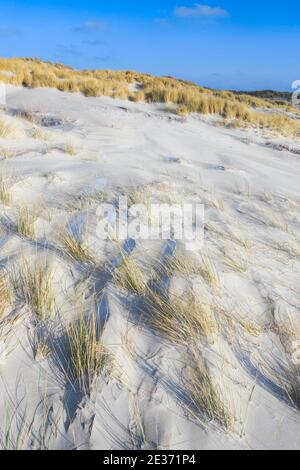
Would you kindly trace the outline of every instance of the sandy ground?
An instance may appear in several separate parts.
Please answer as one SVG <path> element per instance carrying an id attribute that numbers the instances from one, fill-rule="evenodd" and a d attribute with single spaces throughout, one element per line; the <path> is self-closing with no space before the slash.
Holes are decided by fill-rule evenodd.
<path id="1" fill-rule="evenodd" d="M 300 392 L 298 355 L 300 335 L 300 189 L 299 142 L 251 131 L 223 128 L 213 121 L 195 116 L 181 118 L 159 106 L 102 98 L 88 98 L 51 89 L 27 89 L 8 87 L 7 108 L 1 112 L 16 128 L 15 135 L 0 140 L 0 172 L 10 189 L 11 201 L 1 202 L 0 265 L 2 272 L 22 274 L 25 257 L 30 263 L 47 258 L 53 272 L 52 287 L 55 293 L 55 313 L 50 319 L 38 321 L 28 302 L 14 292 L 12 304 L 7 307 L 0 323 L 0 443 L 3 448 L 121 449 L 297 449 L 300 444 Z M 230 417 L 231 424 L 226 430 L 221 420 L 213 419 L 205 412 L 208 403 L 192 407 L 187 366 L 191 356 L 186 347 L 174 343 L 143 323 L 138 296 L 121 288 L 107 268 L 118 255 L 118 247 L 112 242 L 101 241 L 96 234 L 96 211 L 100 201 L 114 202 L 120 194 L 130 194 L 144 202 L 148 190 L 159 201 L 180 202 L 190 200 L 205 204 L 205 243 L 203 249 L 213 264 L 216 279 L 173 269 L 168 278 L 168 292 L 183 296 L 190 285 L 209 308 L 217 326 L 211 339 L 200 337 L 198 346 L 212 385 Z M 68 324 L 78 319 L 81 310 L 94 311 L 101 328 L 101 341 L 114 357 L 114 372 L 95 377 L 90 393 L 86 393 L 63 373 L 58 352 Z M 61 230 L 83 225 L 87 243 L 97 262 L 96 270 L 70 259 L 61 245 Z M 168 241 L 128 242 L 130 256 L 149 274 L 167 254 Z M 25 207 L 35 214 L 34 237 L 21 237 L 16 228 L 17 213 Z M 48 337 L 47 350 L 37 354 L 37 337 Z M 17 115 L 21 110 L 33 113 L 37 125 Z M 175 251 L 187 257 L 183 244 L 177 243 Z"/>

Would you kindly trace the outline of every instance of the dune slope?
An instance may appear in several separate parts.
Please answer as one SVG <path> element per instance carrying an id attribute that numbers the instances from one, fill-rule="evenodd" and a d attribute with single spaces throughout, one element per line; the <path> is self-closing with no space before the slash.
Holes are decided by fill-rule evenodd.
<path id="1" fill-rule="evenodd" d="M 7 106 L 0 111 L 0 421 L 0 448 L 75 449 L 297 449 L 300 444 L 300 386 L 299 381 L 300 299 L 300 143 L 299 139 L 275 136 L 270 132 L 254 129 L 235 129 L 221 126 L 215 118 L 197 115 L 179 116 L 162 104 L 136 103 L 108 97 L 88 97 L 47 88 L 31 89 L 7 85 Z M 103 202 L 115 204 L 120 195 L 127 195 L 132 202 L 147 204 L 158 202 L 180 204 L 187 201 L 202 203 L 205 207 L 205 242 L 201 251 L 187 252 L 184 242 L 167 240 L 102 241 L 97 234 L 97 207 Z"/>

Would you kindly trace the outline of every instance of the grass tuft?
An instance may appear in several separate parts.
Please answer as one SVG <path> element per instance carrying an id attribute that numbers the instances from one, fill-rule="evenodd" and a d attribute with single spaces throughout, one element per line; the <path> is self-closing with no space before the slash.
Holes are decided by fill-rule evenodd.
<path id="1" fill-rule="evenodd" d="M 202 357 L 199 353 L 191 352 L 190 359 L 186 372 L 185 389 L 190 401 L 189 407 L 194 414 L 207 417 L 209 420 L 217 422 L 227 430 L 231 430 L 233 425 L 233 419 L 223 402 L 217 388 L 213 382 L 206 365 Z"/>
<path id="2" fill-rule="evenodd" d="M 218 288 L 220 286 L 220 282 L 218 273 L 216 267 L 211 258 L 206 254 L 204 253 L 200 255 L 201 269 L 201 274 L 204 279 L 208 284 L 214 288 Z"/>
<path id="3" fill-rule="evenodd" d="M 11 201 L 12 197 L 10 186 L 9 186 L 7 178 L 0 176 L 0 201 L 5 205 L 9 205 Z"/>
<path id="4" fill-rule="evenodd" d="M 188 344 L 192 342 L 197 343 L 200 336 L 205 337 L 210 344 L 213 343 L 218 333 L 218 328 L 210 305 L 198 299 L 193 292 L 188 292 L 184 299 L 178 298 L 173 296 L 169 298 L 161 294 L 154 289 L 148 289 L 146 294 L 145 301 L 146 319 L 152 328 L 170 341 L 180 345 Z"/>
<path id="5" fill-rule="evenodd" d="M 64 250 L 67 256 L 71 261 L 81 263 L 85 265 L 92 266 L 96 266 L 97 262 L 94 255 L 89 248 L 85 246 L 84 241 L 84 235 L 80 229 L 80 228 L 76 226 L 73 231 L 69 229 L 63 230 L 60 235 L 60 240 Z"/>
<path id="6" fill-rule="evenodd" d="M 92 386 L 95 379 L 100 373 L 107 374 L 111 372 L 113 367 L 113 362 L 112 355 L 108 350 L 101 342 L 98 337 L 97 325 L 96 318 L 94 314 L 87 318 L 81 314 L 79 321 L 70 325 L 67 330 L 67 363 L 65 373 L 67 378 L 72 384 L 77 383 L 81 391 L 90 395 L 92 390 Z"/>
<path id="7" fill-rule="evenodd" d="M 43 321 L 53 316 L 55 305 L 53 286 L 53 271 L 49 266 L 47 261 L 37 261 L 32 265 L 25 259 L 23 259 L 19 266 L 18 273 L 14 267 L 12 278 L 12 284 L 17 298 L 26 303 L 39 320 Z"/>
<path id="8" fill-rule="evenodd" d="M 9 123 L 5 120 L 4 119 L 0 119 L 0 138 L 6 138 L 11 137 L 15 134 L 16 130 L 14 126 Z"/>
<path id="9" fill-rule="evenodd" d="M 35 239 L 35 224 L 37 217 L 35 213 L 30 211 L 29 209 L 25 207 L 21 207 L 18 211 L 17 226 L 17 231 L 19 236 L 33 240 Z"/>
<path id="10" fill-rule="evenodd" d="M 144 273 L 142 271 L 135 260 L 130 256 L 126 254 L 121 251 L 122 261 L 121 266 L 114 271 L 113 276 L 116 283 L 123 289 L 127 291 L 132 292 L 138 295 L 144 295 L 147 284 Z"/>
<path id="11" fill-rule="evenodd" d="M 12 292 L 8 277 L 5 273 L 1 272 L 0 273 L 0 322 L 6 310 L 6 308 L 10 305 L 12 298 Z"/>

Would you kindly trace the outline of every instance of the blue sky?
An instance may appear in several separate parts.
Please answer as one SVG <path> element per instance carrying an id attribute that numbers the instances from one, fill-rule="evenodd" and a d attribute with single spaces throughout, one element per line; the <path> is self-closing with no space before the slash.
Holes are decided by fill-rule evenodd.
<path id="1" fill-rule="evenodd" d="M 192 80 L 204 85 L 218 88 L 247 89 L 275 88 L 281 90 L 289 90 L 293 81 L 300 78 L 299 56 L 300 46 L 300 1 L 292 0 L 282 2 L 267 0 L 200 0 L 196 1 L 180 0 L 103 0 L 93 1 L 43 0 L 0 0 L 0 56 L 37 57 L 47 60 L 58 61 L 80 68 L 129 69 L 161 75 L 169 75 Z"/>

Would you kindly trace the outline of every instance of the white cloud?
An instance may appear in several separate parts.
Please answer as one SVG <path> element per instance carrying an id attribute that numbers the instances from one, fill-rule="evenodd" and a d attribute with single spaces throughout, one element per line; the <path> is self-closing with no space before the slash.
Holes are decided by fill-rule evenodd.
<path id="1" fill-rule="evenodd" d="M 90 40 L 84 40 L 83 43 L 84 44 L 91 46 L 105 46 L 106 44 L 106 42 L 100 39 L 92 39 Z"/>
<path id="2" fill-rule="evenodd" d="M 87 33 L 101 31 L 108 31 L 109 28 L 107 24 L 103 21 L 88 21 L 82 24 L 82 25 L 72 29 L 73 32 L 83 33 Z"/>
<path id="3" fill-rule="evenodd" d="M 19 34 L 22 32 L 18 29 L 5 27 L 1 27 L 0 25 L 0 37 L 5 37 L 14 36 Z"/>
<path id="4" fill-rule="evenodd" d="M 163 18 L 156 18 L 154 21 L 157 25 L 162 26 L 168 26 L 169 22 L 167 19 Z"/>
<path id="5" fill-rule="evenodd" d="M 69 45 L 59 44 L 57 44 L 56 48 L 59 53 L 70 55 L 77 55 L 75 56 L 81 55 L 81 53 L 77 46 L 73 44 Z"/>
<path id="6" fill-rule="evenodd" d="M 206 5 L 196 4 L 192 7 L 177 7 L 174 11 L 174 15 L 180 17 L 192 17 L 196 18 L 198 17 L 215 18 L 226 17 L 230 16 L 229 12 L 224 9 L 220 7 L 213 7 Z"/>

